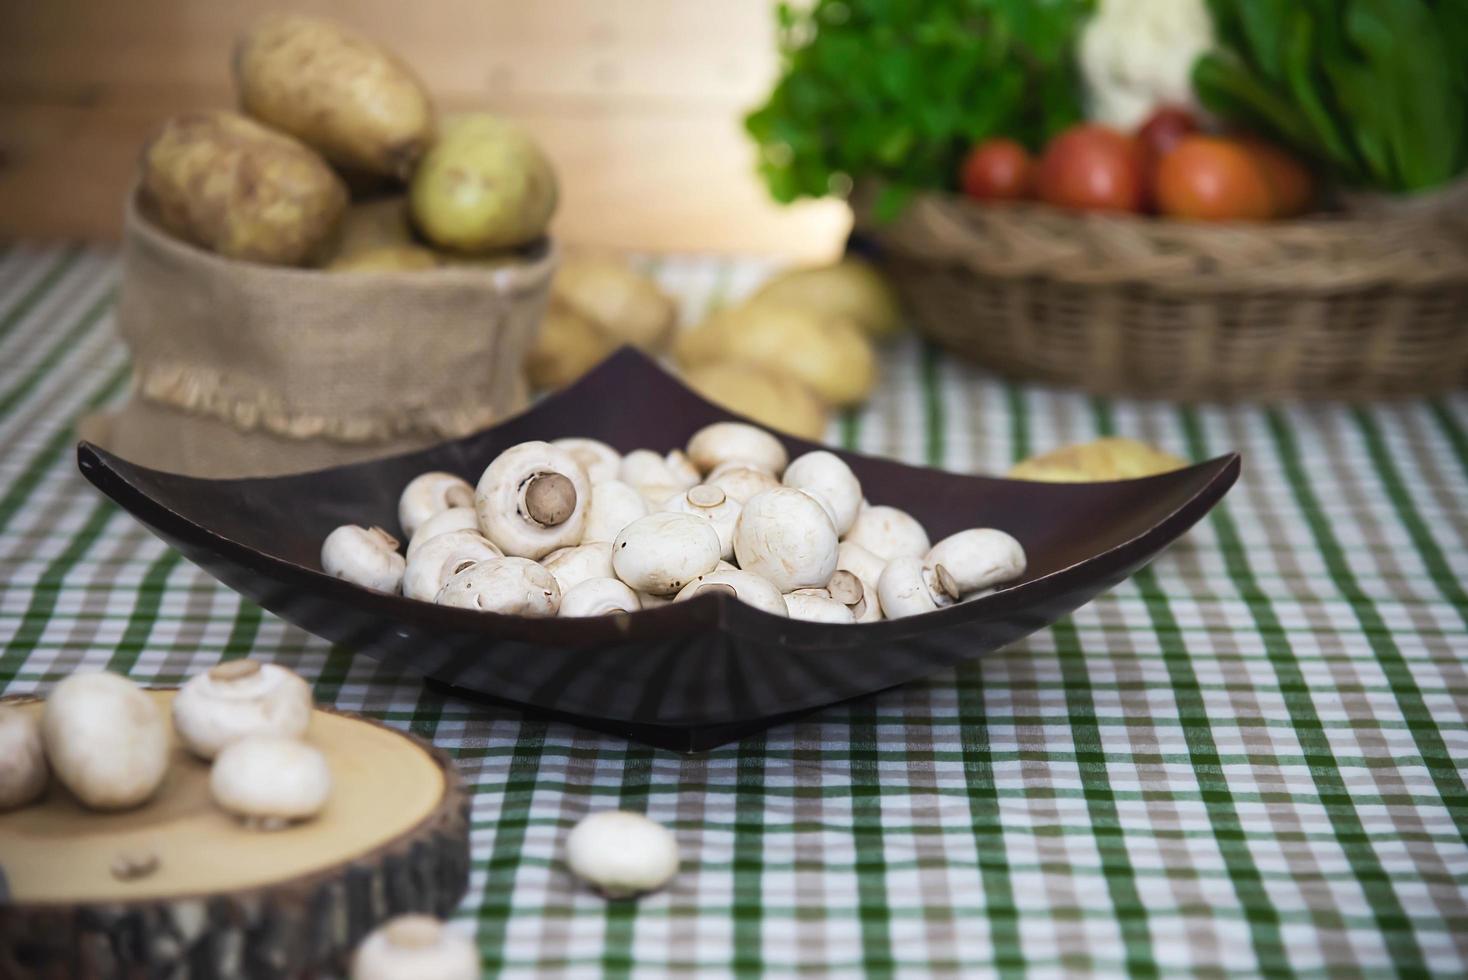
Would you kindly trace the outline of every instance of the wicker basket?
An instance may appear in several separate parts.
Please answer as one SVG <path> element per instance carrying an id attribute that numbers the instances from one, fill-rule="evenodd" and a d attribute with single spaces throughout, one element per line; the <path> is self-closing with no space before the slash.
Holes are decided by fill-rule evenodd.
<path id="1" fill-rule="evenodd" d="M 962 356 L 1010 376 L 1075 385 L 1096 393 L 1156 396 L 1182 400 L 1294 397 L 1364 398 L 1429 394 L 1468 383 L 1468 236 L 1461 227 L 1416 213 L 1393 217 L 1329 217 L 1270 224 L 1206 225 L 1135 216 L 1080 214 L 1038 205 L 979 204 L 949 194 L 919 195 L 895 221 L 883 223 L 871 216 L 875 187 L 862 187 L 853 201 L 856 223 L 853 248 L 872 250 L 891 276 L 925 334 Z"/>

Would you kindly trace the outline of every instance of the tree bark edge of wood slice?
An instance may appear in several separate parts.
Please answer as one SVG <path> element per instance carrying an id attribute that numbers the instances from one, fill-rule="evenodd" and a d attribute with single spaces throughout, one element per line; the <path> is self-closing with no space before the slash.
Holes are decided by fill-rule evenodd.
<path id="1" fill-rule="evenodd" d="M 403 833 L 344 862 L 287 879 L 238 890 L 185 896 L 97 902 L 12 903 L 0 875 L 0 977 L 29 980 L 155 977 L 207 980 L 345 975 L 352 951 L 379 924 L 399 914 L 422 913 L 446 919 L 467 892 L 470 866 L 469 799 L 453 761 L 446 754 L 420 737 L 357 714 L 317 706 L 317 712 L 384 730 L 422 750 L 443 775 L 443 794 L 427 816 Z M 0 697 L 0 704 L 34 703 L 41 699 L 29 696 Z"/>

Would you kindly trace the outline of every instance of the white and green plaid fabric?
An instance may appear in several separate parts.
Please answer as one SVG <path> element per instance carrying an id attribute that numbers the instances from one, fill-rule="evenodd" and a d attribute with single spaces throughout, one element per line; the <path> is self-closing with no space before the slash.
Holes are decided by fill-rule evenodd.
<path id="1" fill-rule="evenodd" d="M 9 246 L 0 256 L 0 691 L 37 691 L 80 667 L 115 669 L 148 684 L 173 684 L 220 659 L 248 654 L 288 664 L 312 680 L 320 700 L 416 731 L 454 754 L 474 794 L 474 878 L 458 926 L 477 932 L 487 974 L 527 977 L 720 974 L 925 975 L 1464 975 L 1468 965 L 1468 594 L 1468 396 L 1373 406 L 1199 407 L 1117 400 L 1007 383 L 907 341 L 886 354 L 884 387 L 865 411 L 835 423 L 830 438 L 865 451 L 960 470 L 998 471 L 1031 452 L 1108 433 L 1132 434 L 1194 459 L 1240 449 L 1244 476 L 1218 511 L 1151 567 L 1055 627 L 958 670 L 689 758 L 501 710 L 457 702 L 273 619 L 189 565 L 84 484 L 75 471 L 71 425 L 79 413 L 125 395 L 126 357 L 110 329 L 116 258 L 110 251 Z M 634 903 L 607 903 L 574 884 L 558 859 L 565 832 L 586 811 L 615 806 L 644 811 L 676 830 L 685 864 L 672 888 Z M 656 270 L 693 317 L 704 304 L 748 289 L 769 267 L 709 259 L 665 259 Z"/>

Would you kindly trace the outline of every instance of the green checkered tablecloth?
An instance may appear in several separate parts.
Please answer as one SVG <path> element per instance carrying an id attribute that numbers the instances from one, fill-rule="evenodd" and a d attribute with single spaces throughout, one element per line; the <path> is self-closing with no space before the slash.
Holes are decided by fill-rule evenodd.
<path id="1" fill-rule="evenodd" d="M 222 658 L 249 654 L 287 664 L 313 681 L 319 699 L 421 733 L 454 754 L 474 794 L 474 877 L 456 926 L 477 933 L 487 973 L 521 976 L 752 974 L 986 975 L 1137 974 L 1463 975 L 1468 965 L 1468 689 L 1468 396 L 1369 407 L 1181 408 L 1008 384 L 907 341 L 887 357 L 884 387 L 865 411 L 833 424 L 831 438 L 862 450 L 960 470 L 999 470 L 1028 453 L 1110 432 L 1135 435 L 1195 459 L 1240 449 L 1244 475 L 1220 509 L 1147 570 L 1051 629 L 960 669 L 703 755 L 684 757 L 540 720 L 444 699 L 404 676 L 282 624 L 186 563 L 84 484 L 75 471 L 71 424 L 81 411 L 119 399 L 127 386 L 125 355 L 110 329 L 116 258 L 110 251 L 9 246 L 0 256 L 0 689 L 12 693 L 42 689 L 79 667 L 108 667 L 147 683 L 173 684 Z M 613 805 L 644 811 L 677 831 L 685 866 L 671 889 L 635 903 L 608 904 L 573 883 L 559 861 L 559 842 L 580 815 Z M 749 289 L 768 266 L 679 257 L 655 266 L 691 316 L 709 301 Z"/>

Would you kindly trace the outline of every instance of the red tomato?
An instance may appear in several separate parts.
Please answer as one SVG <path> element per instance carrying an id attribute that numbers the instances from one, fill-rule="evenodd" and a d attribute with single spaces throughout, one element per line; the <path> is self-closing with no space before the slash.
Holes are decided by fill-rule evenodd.
<path id="1" fill-rule="evenodd" d="M 1186 109 L 1174 106 L 1164 106 L 1157 109 L 1138 130 L 1136 136 L 1145 153 L 1151 162 L 1155 163 L 1173 149 L 1187 136 L 1197 132 L 1199 127 L 1196 118 Z"/>
<path id="2" fill-rule="evenodd" d="M 1144 173 L 1143 163 L 1136 140 L 1104 126 L 1083 124 L 1068 129 L 1051 140 L 1040 162 L 1037 175 L 1037 189 L 1041 199 L 1062 207 L 1086 210 L 1137 211 L 1143 203 Z"/>
<path id="3" fill-rule="evenodd" d="M 960 174 L 960 182 L 964 193 L 973 198 L 984 200 L 1011 200 L 1027 198 L 1032 195 L 1034 179 L 1034 162 L 1029 152 L 1018 142 L 1004 138 L 991 138 L 976 144 L 963 161 Z"/>
<path id="4" fill-rule="evenodd" d="M 1157 202 L 1162 212 L 1172 216 L 1205 221 L 1262 220 L 1274 215 L 1274 197 L 1263 170 L 1249 150 L 1237 140 L 1195 135 L 1186 138 L 1170 153 L 1162 159 L 1157 169 L 1155 191 Z"/>
<path id="5" fill-rule="evenodd" d="M 1275 217 L 1292 217 L 1307 210 L 1314 196 L 1313 180 L 1309 170 L 1297 159 L 1278 146 L 1254 137 L 1244 137 L 1239 142 L 1254 158 L 1270 188 L 1274 202 L 1273 213 Z"/>

